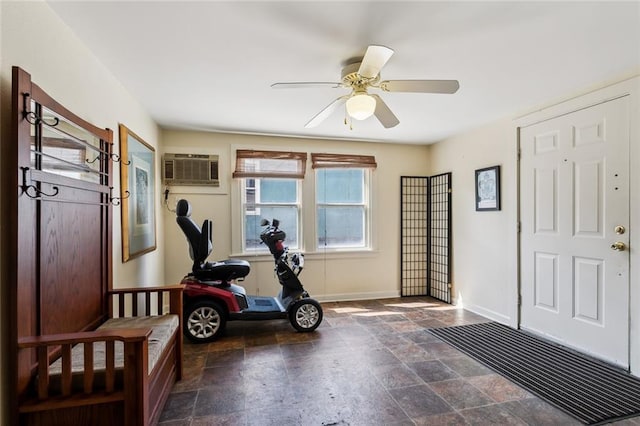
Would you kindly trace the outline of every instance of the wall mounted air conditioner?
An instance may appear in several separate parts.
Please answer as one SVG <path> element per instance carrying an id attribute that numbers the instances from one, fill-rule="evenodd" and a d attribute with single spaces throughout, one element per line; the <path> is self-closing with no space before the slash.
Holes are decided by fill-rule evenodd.
<path id="1" fill-rule="evenodd" d="M 163 177 L 165 185 L 192 185 L 213 186 L 217 187 L 220 185 L 219 180 L 218 155 L 186 154 L 174 154 L 166 153 L 163 158 Z"/>

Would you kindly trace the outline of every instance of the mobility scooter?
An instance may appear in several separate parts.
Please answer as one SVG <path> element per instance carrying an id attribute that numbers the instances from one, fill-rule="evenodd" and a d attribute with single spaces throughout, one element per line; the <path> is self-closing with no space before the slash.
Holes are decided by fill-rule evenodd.
<path id="1" fill-rule="evenodd" d="M 205 220 L 201 228 L 191 219 L 191 206 L 187 200 L 180 199 L 176 208 L 177 222 L 187 238 L 193 263 L 192 271 L 180 282 L 185 285 L 184 294 L 184 333 L 192 342 L 209 342 L 214 340 L 224 332 L 227 320 L 257 320 L 288 319 L 293 327 L 299 332 L 311 332 L 319 326 L 323 317 L 323 312 L 320 304 L 308 295 L 298 277 L 304 266 L 304 256 L 298 253 L 290 255 L 284 243 L 286 235 L 279 227 L 279 222 L 276 218 L 270 222 L 262 218 L 261 225 L 265 227 L 260 235 L 260 239 L 269 249 L 275 260 L 275 270 L 282 289 L 276 297 L 270 297 L 247 295 L 245 289 L 235 283 L 242 280 L 250 273 L 250 265 L 246 260 L 230 259 L 213 262 L 206 261 L 212 250 L 212 220 Z"/>

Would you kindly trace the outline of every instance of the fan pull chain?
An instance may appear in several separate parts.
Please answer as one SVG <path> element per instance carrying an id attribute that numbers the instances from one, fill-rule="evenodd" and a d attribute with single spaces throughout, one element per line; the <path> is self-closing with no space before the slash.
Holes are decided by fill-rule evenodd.
<path id="1" fill-rule="evenodd" d="M 353 130 L 353 121 L 349 115 L 348 117 L 348 112 L 347 114 L 345 110 L 345 114 L 344 123 L 345 125 L 349 125 L 350 130 Z M 349 121 L 348 119 L 349 117 Z"/>

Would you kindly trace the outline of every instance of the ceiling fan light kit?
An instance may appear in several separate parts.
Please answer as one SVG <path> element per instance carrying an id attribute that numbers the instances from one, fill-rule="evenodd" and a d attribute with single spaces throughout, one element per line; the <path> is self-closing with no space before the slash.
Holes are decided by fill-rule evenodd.
<path id="1" fill-rule="evenodd" d="M 364 120 L 372 116 L 376 108 L 376 100 L 372 97 L 365 93 L 357 93 L 352 96 L 347 100 L 346 105 L 346 110 L 349 116 L 354 119 L 359 120 Z"/>
<path id="2" fill-rule="evenodd" d="M 384 46 L 370 45 L 361 61 L 346 65 L 342 70 L 340 83 L 316 82 L 301 82 L 275 83 L 270 87 L 277 88 L 327 87 L 338 88 L 351 88 L 351 94 L 339 97 L 313 117 L 304 127 L 309 128 L 317 126 L 339 107 L 345 104 L 347 115 L 353 119 L 364 120 L 374 115 L 385 128 L 395 127 L 400 122 L 380 96 L 366 92 L 369 88 L 373 88 L 388 92 L 432 93 L 447 94 L 453 94 L 458 90 L 459 84 L 457 80 L 392 80 L 380 81 L 380 71 L 393 54 L 393 50 Z"/>

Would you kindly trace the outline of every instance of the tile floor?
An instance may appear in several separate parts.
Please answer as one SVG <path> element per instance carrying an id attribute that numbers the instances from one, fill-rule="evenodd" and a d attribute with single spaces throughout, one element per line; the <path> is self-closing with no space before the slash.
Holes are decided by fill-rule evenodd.
<path id="1" fill-rule="evenodd" d="M 185 378 L 174 386 L 159 423 L 164 426 L 235 425 L 318 425 L 573 425 L 579 423 L 426 332 L 427 328 L 457 325 L 486 321 L 483 317 L 428 298 L 401 298 L 365 301 L 323 303 L 324 321 L 314 333 L 296 333 L 287 321 L 228 322 L 226 335 L 216 342 L 200 345 L 185 343 Z M 629 425 L 640 425 L 640 417 L 618 423 Z"/>

